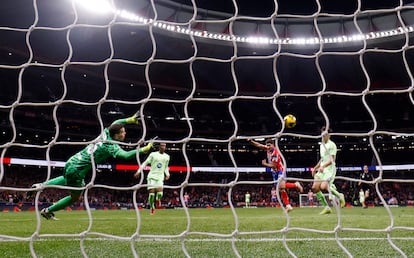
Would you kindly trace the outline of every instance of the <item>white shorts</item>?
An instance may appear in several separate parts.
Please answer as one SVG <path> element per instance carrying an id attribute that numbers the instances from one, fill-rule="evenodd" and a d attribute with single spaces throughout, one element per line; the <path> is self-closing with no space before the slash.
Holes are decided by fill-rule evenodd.
<path id="1" fill-rule="evenodd" d="M 148 183 L 148 185 L 147 189 L 153 189 L 162 188 L 163 186 L 163 180 L 147 179 Z"/>
<path id="2" fill-rule="evenodd" d="M 322 180 L 326 180 L 330 179 L 329 181 L 329 185 L 332 186 L 335 179 L 336 174 L 336 168 L 334 168 L 335 170 L 329 169 L 325 169 L 323 173 L 319 172 L 319 171 L 315 174 L 314 178 L 317 179 Z"/>

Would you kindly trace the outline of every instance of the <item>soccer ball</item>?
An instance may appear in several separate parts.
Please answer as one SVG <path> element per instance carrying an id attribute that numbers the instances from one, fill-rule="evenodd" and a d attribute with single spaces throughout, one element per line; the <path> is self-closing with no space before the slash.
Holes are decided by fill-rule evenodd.
<path id="1" fill-rule="evenodd" d="M 290 114 L 289 114 L 285 116 L 284 119 L 285 126 L 288 128 L 292 128 L 295 127 L 296 123 L 296 117 L 294 115 Z"/>

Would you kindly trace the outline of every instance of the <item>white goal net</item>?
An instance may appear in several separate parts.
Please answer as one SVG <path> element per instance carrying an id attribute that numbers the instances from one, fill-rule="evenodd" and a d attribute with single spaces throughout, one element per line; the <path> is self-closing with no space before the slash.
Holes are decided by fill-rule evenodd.
<path id="1" fill-rule="evenodd" d="M 213 1 L 189 0 L 22 0 L 18 1 L 6 0 L 0 5 L 0 222 L 8 227 L 0 227 L 0 252 L 5 257 L 31 256 L 36 257 L 78 256 L 89 257 L 252 257 L 361 256 L 365 255 L 409 257 L 413 252 L 414 219 L 410 208 L 414 203 L 413 151 L 414 147 L 414 1 L 370 1 L 358 0 L 347 3 L 321 0 L 307 1 L 272 0 L 255 2 L 243 0 Z M 60 176 L 69 157 L 89 144 L 98 144 L 97 139 L 111 122 L 134 114 L 140 110 L 139 125 L 128 126 L 125 141 L 119 144 L 124 150 L 134 150 L 149 142 L 166 143 L 169 155 L 171 179 L 165 182 L 164 193 L 155 215 L 149 216 L 146 173 L 138 180 L 132 176 L 147 156 L 139 153 L 131 162 L 110 159 L 93 164 L 84 187 L 46 186 L 33 190 L 30 185 Z M 301 207 L 322 207 L 316 196 L 310 202 L 307 192 L 312 189 L 311 169 L 320 159 L 321 127 L 328 127 L 337 146 L 335 183 L 338 191 L 344 194 L 347 208 L 341 209 L 336 199 L 329 201 L 329 193 L 324 192 L 333 212 L 320 218 L 319 210 Z M 269 137 L 280 151 L 287 174 L 287 194 L 294 211 L 288 212 L 281 193 L 274 194 L 275 181 L 266 164 L 266 153 L 248 143 L 251 138 L 262 144 Z M 68 190 L 82 190 L 80 200 L 55 214 L 61 221 L 44 220 L 39 212 L 67 195 Z M 282 119 L 286 114 L 293 114 L 297 120 L 296 126 L 287 129 Z M 360 207 L 360 188 L 369 192 L 365 200 L 367 209 Z M 366 163 L 373 180 L 362 180 L 360 175 Z M 304 188 L 303 194 L 292 188 L 299 181 Z"/>

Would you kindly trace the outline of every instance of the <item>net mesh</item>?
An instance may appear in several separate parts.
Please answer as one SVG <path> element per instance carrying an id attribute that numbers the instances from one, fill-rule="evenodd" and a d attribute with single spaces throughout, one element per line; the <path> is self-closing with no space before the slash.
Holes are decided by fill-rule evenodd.
<path id="1" fill-rule="evenodd" d="M 396 150 L 413 139 L 413 51 L 411 35 L 412 6 L 401 1 L 390 7 L 370 9 L 359 0 L 347 14 L 321 8 L 327 4 L 316 0 L 309 12 L 285 12 L 282 3 L 274 1 L 267 16 L 242 15 L 241 3 L 230 1 L 226 4 L 235 11 L 230 15 L 198 8 L 197 1 L 188 2 L 186 7 L 166 1 L 112 2 L 93 7 L 97 10 L 107 8 L 106 14 L 95 17 L 78 1 L 53 2 L 32 0 L 23 5 L 11 4 L 13 14 L 27 17 L 9 25 L 4 20 L 1 27 L 3 51 L 0 67 L 3 77 L 7 78 L 0 107 L 5 125 L 1 145 L 0 190 L 4 192 L 26 192 L 31 188 L 9 186 L 7 179 L 7 161 L 9 156 L 28 157 L 38 154 L 46 160 L 47 174 L 42 180 L 53 178 L 56 164 L 53 160 L 62 152 L 91 143 L 114 115 L 130 114 L 138 108 L 143 115 L 140 129 L 132 129 L 132 134 L 142 136 L 124 144 L 124 148 L 133 148 L 156 135 L 181 152 L 185 175 L 179 185 L 165 185 L 166 190 L 177 192 L 186 220 L 186 229 L 176 234 L 143 234 L 140 193 L 146 186 L 144 179 L 134 185 L 123 186 L 98 183 L 99 170 L 94 164 L 90 181 L 83 189 L 83 204 L 87 214 L 88 227 L 81 232 L 70 234 L 44 233 L 40 213 L 36 212 L 36 226 L 29 238 L 2 233 L 1 240 L 28 241 L 31 256 L 38 257 L 37 242 L 48 237 L 78 239 L 81 252 L 84 257 L 91 255 L 86 246 L 91 237 L 129 242 L 132 256 L 140 256 L 139 244 L 146 240 L 179 240 L 181 253 L 187 257 L 195 255 L 187 248 L 191 237 L 202 237 L 231 242 L 232 256 L 243 257 L 242 248 L 237 244 L 246 235 L 257 241 L 276 235 L 281 237 L 269 241 L 281 241 L 285 251 L 295 258 L 299 249 L 288 236 L 292 232 L 310 233 L 329 234 L 346 256 L 353 257 L 352 251 L 344 245 L 340 232 L 385 233 L 388 244 L 399 256 L 408 257 L 392 237 L 392 231 L 401 230 L 413 233 L 413 225 L 396 225 L 392 211 L 384 197 L 381 184 L 412 184 L 414 180 L 389 178 L 384 172 L 383 161 L 388 158 L 379 154 L 383 138 L 395 137 L 400 143 Z M 240 220 L 234 201 L 227 202 L 234 220 L 234 229 L 227 233 L 197 231 L 184 200 L 185 191 L 191 187 L 226 188 L 224 198 L 231 201 L 238 189 L 246 185 L 272 185 L 272 180 L 245 180 L 241 159 L 235 154 L 235 150 L 244 151 L 240 144 L 249 138 L 274 138 L 280 150 L 287 150 L 283 158 L 288 167 L 303 154 L 316 153 L 313 147 L 320 137 L 318 129 L 322 124 L 334 129 L 333 137 L 339 142 L 353 142 L 349 145 L 338 147 L 374 159 L 380 172 L 371 184 L 389 216 L 389 224 L 382 228 L 343 227 L 343 216 L 335 201 L 336 223 L 330 228 L 292 226 L 289 214 L 283 213 L 287 223 L 280 229 L 255 232 L 239 228 Z M 96 231 L 90 202 L 98 193 L 110 191 L 123 192 L 131 198 L 136 215 L 136 229 L 133 234 L 126 236 Z M 227 168 L 216 168 L 221 172 L 229 168 L 233 176 L 228 180 L 211 183 L 191 181 L 192 155 L 195 149 L 221 149 L 223 156 L 227 155 Z M 290 131 L 283 126 L 283 115 L 293 112 L 298 118 L 298 126 Z M 34 201 L 36 211 L 40 209 L 42 194 L 52 189 L 78 189 L 54 185 L 36 193 Z M 310 185 L 312 181 L 309 177 L 298 174 L 287 179 Z M 341 174 L 336 178 L 349 184 L 361 182 L 353 176 Z M 90 128 L 87 134 L 73 124 L 86 122 Z M 304 151 L 289 152 L 288 144 L 297 146 Z M 37 141 L 37 130 L 48 139 L 42 142 Z M 20 130 L 32 126 L 35 119 L 38 127 L 28 131 Z M 165 117 L 163 124 L 150 116 Z M 394 152 L 392 158 L 398 158 L 399 152 Z M 24 134 L 32 136 L 28 142 Z"/>

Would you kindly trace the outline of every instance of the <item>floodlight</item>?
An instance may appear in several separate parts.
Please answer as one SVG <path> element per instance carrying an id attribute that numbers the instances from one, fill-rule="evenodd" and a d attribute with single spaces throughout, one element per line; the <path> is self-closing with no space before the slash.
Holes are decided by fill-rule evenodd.
<path id="1" fill-rule="evenodd" d="M 76 3 L 86 9 L 92 12 L 94 12 L 102 14 L 111 13 L 115 13 L 116 11 L 116 9 L 106 0 L 76 0 Z"/>

